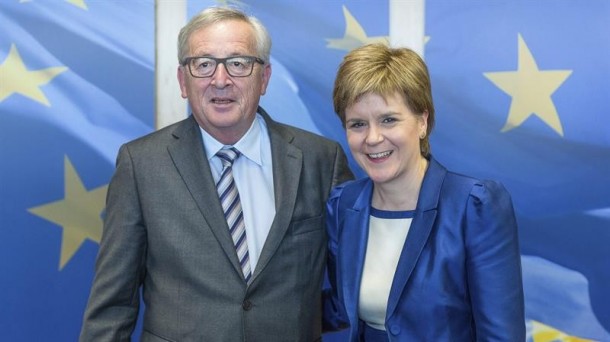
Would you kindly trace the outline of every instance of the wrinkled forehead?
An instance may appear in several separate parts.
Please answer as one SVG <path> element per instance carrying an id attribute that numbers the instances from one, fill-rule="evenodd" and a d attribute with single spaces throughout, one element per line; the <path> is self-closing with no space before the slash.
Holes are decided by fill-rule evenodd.
<path id="1" fill-rule="evenodd" d="M 248 22 L 237 20 L 225 20 L 214 22 L 201 27 L 194 31 L 188 39 L 188 46 L 190 54 L 199 55 L 211 55 L 217 57 L 224 57 L 233 55 L 254 54 L 256 51 L 256 39 L 253 28 Z"/>

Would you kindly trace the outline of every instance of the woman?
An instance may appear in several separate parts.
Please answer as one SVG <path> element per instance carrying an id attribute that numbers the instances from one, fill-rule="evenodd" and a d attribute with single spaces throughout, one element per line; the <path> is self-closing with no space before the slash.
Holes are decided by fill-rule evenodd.
<path id="1" fill-rule="evenodd" d="M 329 235 L 329 277 L 332 288 L 325 301 L 325 323 L 327 329 L 337 329 L 349 324 L 349 341 L 525 341 L 524 303 L 516 222 L 510 196 L 503 186 L 497 182 L 480 180 L 448 171 L 430 155 L 429 136 L 435 123 L 429 74 L 425 62 L 414 52 L 405 48 L 395 48 L 374 44 L 356 49 L 346 55 L 338 71 L 333 96 L 335 110 L 344 125 L 351 153 L 368 177 L 343 184 L 334 190 L 327 204 L 327 227 Z"/>

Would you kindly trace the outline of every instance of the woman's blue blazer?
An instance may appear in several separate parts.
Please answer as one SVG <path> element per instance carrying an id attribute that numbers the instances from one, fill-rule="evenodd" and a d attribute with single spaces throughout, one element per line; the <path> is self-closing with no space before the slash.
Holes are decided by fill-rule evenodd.
<path id="1" fill-rule="evenodd" d="M 430 162 L 422 184 L 414 217 L 399 260 L 389 296 L 385 325 L 390 341 L 525 341 L 524 301 L 517 227 L 510 195 L 500 183 L 480 180 L 450 172 L 430 156 Z M 327 227 L 329 238 L 328 270 L 331 289 L 325 291 L 324 326 L 326 330 L 335 330 L 349 325 L 349 341 L 358 341 L 361 325 L 358 316 L 359 291 L 366 251 L 373 184 L 369 177 L 344 183 L 333 190 L 327 206 Z"/>

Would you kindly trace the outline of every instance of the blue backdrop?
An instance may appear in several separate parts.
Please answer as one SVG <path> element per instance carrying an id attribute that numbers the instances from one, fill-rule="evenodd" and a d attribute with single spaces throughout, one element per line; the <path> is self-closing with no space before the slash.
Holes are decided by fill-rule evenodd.
<path id="1" fill-rule="evenodd" d="M 513 195 L 520 229 L 529 341 L 610 340 L 610 248 L 610 84 L 610 3 L 603 0 L 555 0 L 496 2 L 427 0 L 425 57 L 431 73 L 438 122 L 431 139 L 433 155 L 452 170 L 502 181 Z M 101 229 L 105 193 L 120 144 L 154 130 L 154 1 L 14 0 L 0 2 L 0 159 L 0 341 L 76 341 L 91 282 Z M 386 1 L 323 1 L 256 0 L 239 2 L 247 11 L 261 18 L 273 37 L 273 78 L 262 104 L 274 118 L 339 140 L 347 150 L 343 130 L 333 111 L 331 97 L 334 74 L 346 50 L 368 42 L 388 39 L 389 5 Z M 188 4 L 188 16 L 216 2 L 191 0 Z M 324 341 L 341 341 L 341 333 L 326 336 Z M 351 162 L 358 176 L 363 173 Z"/>

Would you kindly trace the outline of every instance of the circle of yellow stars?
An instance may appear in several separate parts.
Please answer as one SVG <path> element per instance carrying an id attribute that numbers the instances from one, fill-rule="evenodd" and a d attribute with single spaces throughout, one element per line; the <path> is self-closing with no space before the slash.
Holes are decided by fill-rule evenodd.
<path id="1" fill-rule="evenodd" d="M 520 126 L 531 116 L 536 116 L 562 137 L 563 128 L 551 96 L 570 76 L 572 70 L 540 70 L 522 35 L 518 34 L 518 67 L 517 71 L 487 72 L 483 75 L 512 98 L 507 120 L 501 131 L 505 132 Z M 91 190 L 87 190 L 69 158 L 64 156 L 64 198 L 28 209 L 31 213 L 63 227 L 59 267 L 61 271 L 87 239 L 99 243 L 101 239 L 103 222 L 102 217 L 108 185 L 101 186 Z M 50 102 L 40 88 L 68 69 L 64 67 L 53 67 L 37 70 L 28 70 L 23 61 L 16 46 L 12 44 L 7 58 L 0 65 L 0 102 L 14 94 L 18 94 L 50 107 Z M 344 5 L 343 12 L 346 23 L 344 37 L 336 39 L 327 39 L 327 47 L 347 51 L 369 43 L 389 43 L 389 36 L 368 36 L 361 25 Z M 592 340 L 575 337 L 533 320 L 532 337 L 535 342 L 567 341 L 583 342 Z M 87 11 L 85 0 L 63 0 L 67 2 Z M 227 0 L 220 3 L 239 2 Z M 19 0 L 24 3 L 34 0 Z"/>

